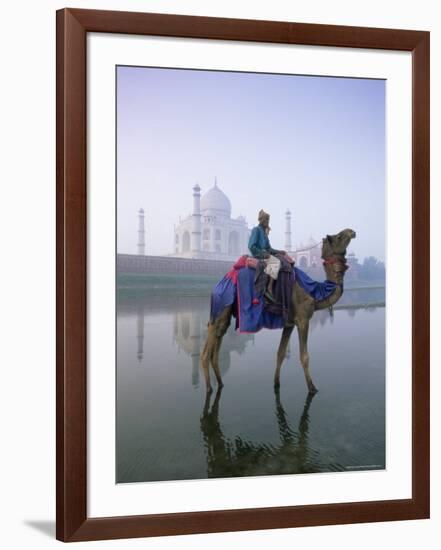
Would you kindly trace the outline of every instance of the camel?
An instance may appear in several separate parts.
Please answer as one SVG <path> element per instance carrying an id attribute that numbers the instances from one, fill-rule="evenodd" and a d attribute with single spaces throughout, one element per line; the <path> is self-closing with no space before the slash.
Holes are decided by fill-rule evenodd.
<path id="1" fill-rule="evenodd" d="M 299 343 L 300 362 L 303 368 L 307 387 L 310 394 L 315 394 L 318 390 L 312 380 L 309 364 L 309 356 L 307 347 L 309 322 L 315 311 L 330 308 L 340 299 L 343 293 L 343 281 L 345 272 L 347 268 L 346 259 L 346 250 L 351 240 L 356 237 L 356 233 L 351 229 L 345 229 L 334 235 L 327 235 L 322 241 L 322 253 L 323 265 L 327 280 L 334 282 L 337 286 L 329 297 L 320 301 L 316 301 L 295 281 L 292 293 L 292 318 L 284 326 L 277 354 L 274 382 L 275 389 L 280 386 L 280 374 L 290 338 L 294 328 L 297 327 Z M 234 306 L 230 305 L 223 310 L 216 320 L 209 319 L 207 336 L 201 356 L 200 364 L 204 374 L 207 394 L 213 391 L 211 384 L 209 366 L 212 366 L 219 388 L 224 387 L 219 366 L 219 352 L 223 338 L 230 324 Z"/>

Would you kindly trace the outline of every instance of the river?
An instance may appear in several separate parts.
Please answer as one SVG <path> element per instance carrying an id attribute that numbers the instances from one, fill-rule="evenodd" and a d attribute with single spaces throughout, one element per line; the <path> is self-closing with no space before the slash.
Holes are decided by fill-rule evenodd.
<path id="1" fill-rule="evenodd" d="M 319 393 L 312 398 L 308 397 L 302 369 L 299 363 L 297 333 L 293 332 L 287 359 L 282 369 L 280 393 L 273 390 L 275 356 L 281 331 L 263 330 L 255 335 L 238 335 L 231 326 L 225 337 L 220 356 L 220 365 L 225 385 L 222 391 L 206 398 L 203 376 L 199 368 L 199 357 L 206 332 L 209 310 L 209 297 L 133 292 L 119 297 L 117 321 L 117 352 L 116 483 L 255 475 L 286 474 L 375 469 L 385 468 L 385 307 L 336 309 L 332 317 L 327 310 L 318 312 L 313 317 L 309 336 L 310 368 Z M 362 290 L 363 303 L 370 300 L 377 304 L 379 295 L 377 290 Z M 346 306 L 360 294 L 347 292 Z"/>

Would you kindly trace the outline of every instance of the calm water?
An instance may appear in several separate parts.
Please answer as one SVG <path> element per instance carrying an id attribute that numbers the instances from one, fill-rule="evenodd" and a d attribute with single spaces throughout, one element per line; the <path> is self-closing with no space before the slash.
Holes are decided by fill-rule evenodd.
<path id="1" fill-rule="evenodd" d="M 203 375 L 199 368 L 199 356 L 205 336 L 209 310 L 209 296 L 132 295 L 119 300 L 117 326 L 117 414 L 116 481 L 120 483 L 147 481 L 368 469 L 385 468 L 385 311 L 384 307 L 336 310 L 333 319 L 326 310 L 313 316 L 309 338 L 310 364 L 314 381 L 320 392 L 308 399 L 303 372 L 299 362 L 297 332 L 292 333 L 288 360 L 283 365 L 280 394 L 275 394 L 273 387 L 275 356 L 281 332 L 264 330 L 255 335 L 238 335 L 231 327 L 224 339 L 220 359 L 225 386 L 220 394 L 213 393 L 210 400 L 206 399 Z M 378 291 L 363 290 L 362 302 L 378 301 Z M 355 297 L 348 292 L 344 297 L 346 303 Z"/>

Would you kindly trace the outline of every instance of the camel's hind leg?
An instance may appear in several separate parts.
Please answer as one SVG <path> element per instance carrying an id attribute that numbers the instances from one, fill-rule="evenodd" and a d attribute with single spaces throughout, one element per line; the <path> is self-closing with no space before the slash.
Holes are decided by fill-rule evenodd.
<path id="1" fill-rule="evenodd" d="M 280 373 L 283 362 L 286 356 L 287 349 L 290 337 L 293 331 L 294 325 L 288 326 L 283 329 L 282 335 L 277 354 L 277 360 L 275 373 L 274 378 L 274 385 L 277 389 L 280 385 Z"/>
<path id="2" fill-rule="evenodd" d="M 224 309 L 224 310 L 214 323 L 209 322 L 207 338 L 201 357 L 201 366 L 203 370 L 205 378 L 207 393 L 212 391 L 209 372 L 209 366 L 211 362 L 217 381 L 219 387 L 223 386 L 219 365 L 219 353 L 223 337 L 230 325 L 232 313 L 232 308 L 231 306 Z"/>
<path id="3" fill-rule="evenodd" d="M 310 374 L 309 365 L 309 356 L 307 348 L 307 343 L 309 327 L 309 320 L 305 321 L 299 321 L 298 326 L 299 344 L 300 360 L 303 368 L 306 381 L 308 387 L 309 393 L 314 394 L 318 391 L 313 382 Z"/>
<path id="4" fill-rule="evenodd" d="M 214 347 L 212 359 L 212 365 L 217 381 L 218 385 L 218 389 L 223 387 L 223 382 L 221 376 L 219 364 L 219 353 L 222 341 L 223 335 L 222 335 L 217 338 L 217 339 Z"/>
<path id="5" fill-rule="evenodd" d="M 203 371 L 205 379 L 207 393 L 211 393 L 212 389 L 210 380 L 209 367 L 212 351 L 214 347 L 216 337 L 215 334 L 215 328 L 214 324 L 209 323 L 207 336 L 200 360 L 201 367 Z"/>

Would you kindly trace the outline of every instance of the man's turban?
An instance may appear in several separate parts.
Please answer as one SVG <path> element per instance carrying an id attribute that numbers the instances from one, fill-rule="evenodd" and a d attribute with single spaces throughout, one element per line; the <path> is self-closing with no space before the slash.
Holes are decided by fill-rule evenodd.
<path id="1" fill-rule="evenodd" d="M 269 217 L 269 214 L 262 209 L 261 209 L 258 214 L 258 221 L 260 222 L 266 217 L 270 218 Z"/>

